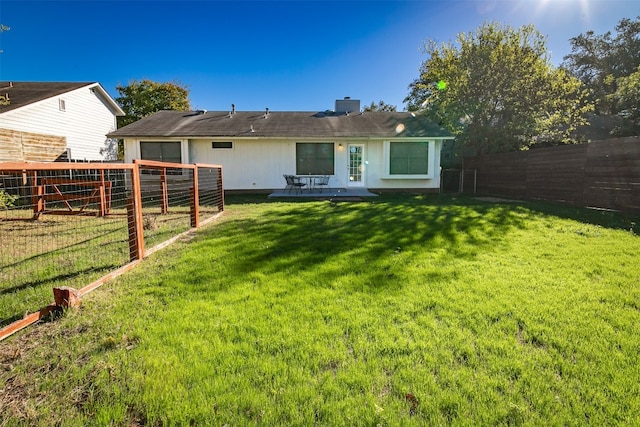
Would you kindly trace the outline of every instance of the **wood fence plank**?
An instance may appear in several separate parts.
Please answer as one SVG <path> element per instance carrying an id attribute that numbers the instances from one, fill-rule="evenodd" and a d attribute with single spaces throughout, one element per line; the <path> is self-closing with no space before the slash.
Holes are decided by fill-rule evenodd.
<path id="1" fill-rule="evenodd" d="M 464 168 L 477 171 L 476 191 L 481 194 L 558 201 L 574 204 L 624 210 L 640 214 L 640 138 L 632 137 L 600 141 L 584 144 L 551 147 L 518 152 L 500 153 L 464 159 Z"/>

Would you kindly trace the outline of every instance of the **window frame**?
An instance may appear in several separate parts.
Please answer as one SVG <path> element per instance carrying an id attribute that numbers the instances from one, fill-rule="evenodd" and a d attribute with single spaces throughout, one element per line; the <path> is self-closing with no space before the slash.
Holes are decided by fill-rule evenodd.
<path id="1" fill-rule="evenodd" d="M 143 158 L 142 154 L 143 148 L 142 150 L 143 144 L 149 143 L 158 144 L 164 147 L 164 144 L 179 144 L 179 154 L 180 152 L 179 164 L 183 164 L 184 154 L 184 140 L 138 140 L 137 142 L 138 154 L 138 158 L 142 160 L 158 161 L 163 162 L 172 163 L 176 163 L 173 161 L 168 161 L 163 159 L 151 158 Z M 142 168 L 142 175 L 159 175 L 161 170 L 157 169 L 148 169 Z M 167 171 L 167 175 L 183 175 L 183 168 L 171 168 Z"/>
<path id="2" fill-rule="evenodd" d="M 233 150 L 234 148 L 234 142 L 232 141 L 228 141 L 224 140 L 226 141 L 211 141 L 211 149 L 214 150 Z M 220 146 L 216 147 L 215 144 L 229 144 L 229 146 Z"/>
<path id="3" fill-rule="evenodd" d="M 158 144 L 162 147 L 166 147 L 169 144 L 178 144 L 179 150 L 179 158 L 177 163 L 183 163 L 183 144 L 181 140 L 175 141 L 177 140 L 164 141 L 140 140 L 138 144 L 139 150 L 139 158 L 142 160 L 146 160 L 166 162 L 174 163 L 176 162 L 164 160 L 161 154 L 161 158 L 143 158 L 143 144 Z"/>
<path id="4" fill-rule="evenodd" d="M 301 141 L 295 142 L 295 165 L 296 175 L 328 175 L 333 176 L 335 175 L 336 155 L 336 146 L 335 142 L 329 142 L 319 141 L 315 142 Z M 300 161 L 301 159 L 298 147 L 302 145 L 309 146 L 314 146 L 316 154 L 318 153 L 320 146 L 331 146 L 331 149 L 326 151 L 331 153 L 331 164 L 330 169 L 325 170 L 323 169 L 314 170 L 310 168 L 311 172 L 303 168 L 300 168 Z M 320 158 L 317 156 L 313 159 L 316 160 Z M 326 165 L 328 167 L 328 160 Z"/>
<path id="5" fill-rule="evenodd" d="M 409 139 L 397 138 L 399 139 L 385 140 L 383 143 L 383 170 L 382 179 L 434 179 L 435 175 L 435 153 L 436 141 L 432 139 Z M 427 143 L 427 174 L 405 174 L 391 173 L 391 147 L 393 143 Z"/>

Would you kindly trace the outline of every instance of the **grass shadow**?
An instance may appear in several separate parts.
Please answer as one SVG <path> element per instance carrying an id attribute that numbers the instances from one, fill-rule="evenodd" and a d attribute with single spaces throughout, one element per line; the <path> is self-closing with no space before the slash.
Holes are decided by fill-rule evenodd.
<path id="1" fill-rule="evenodd" d="M 544 215 L 568 219 L 612 229 L 631 231 L 640 235 L 640 215 L 618 211 L 583 207 L 567 204 L 542 201 L 511 200 L 503 202 L 497 201 L 491 202 L 478 199 L 476 195 L 461 194 L 413 195 L 406 193 L 389 193 L 380 196 L 380 201 L 390 202 L 394 200 L 400 203 L 412 203 L 407 201 L 407 197 L 412 198 L 436 205 L 445 205 L 449 204 L 470 206 L 493 205 L 526 209 Z M 225 204 L 231 206 L 238 204 L 262 204 L 292 202 L 303 204 L 318 201 L 311 199 L 290 198 L 270 199 L 265 195 L 257 194 L 232 194 L 225 199 Z M 330 201 L 337 203 L 352 203 L 349 201 L 343 201 L 339 197 Z M 377 198 L 364 201 L 376 204 Z"/>
<path id="2" fill-rule="evenodd" d="M 320 286 L 329 286 L 337 282 L 346 282 L 357 288 L 371 290 L 399 287 L 413 274 L 415 264 L 429 262 L 434 264 L 433 273 L 438 270 L 435 266 L 442 257 L 460 257 L 472 259 L 481 251 L 490 250 L 504 240 L 511 228 L 520 226 L 523 219 L 520 207 L 458 202 L 448 197 L 417 195 L 382 196 L 364 202 L 316 201 L 275 202 L 262 197 L 245 195 L 231 198 L 226 204 L 232 212 L 235 205 L 264 204 L 258 217 L 243 218 L 221 223 L 214 229 L 205 231 L 194 243 L 196 251 L 207 252 L 226 251 L 234 257 L 224 261 L 229 277 L 275 277 L 282 274 L 315 281 Z M 211 279 L 201 266 L 193 265 L 193 271 L 176 273 L 190 278 L 189 283 L 194 284 Z M 446 280 L 446 274 L 439 271 L 437 275 L 426 274 L 425 280 Z"/>
<path id="3" fill-rule="evenodd" d="M 542 202 L 522 202 L 521 206 L 543 215 L 574 220 L 580 222 L 599 226 L 610 229 L 614 229 L 630 231 L 637 235 L 640 235 L 640 215 L 624 212 L 600 209 L 580 207 L 558 203 Z"/>

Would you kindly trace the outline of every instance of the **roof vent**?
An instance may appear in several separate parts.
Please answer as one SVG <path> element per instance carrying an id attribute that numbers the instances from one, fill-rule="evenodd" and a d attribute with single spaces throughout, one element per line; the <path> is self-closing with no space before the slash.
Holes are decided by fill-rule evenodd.
<path id="1" fill-rule="evenodd" d="M 235 104 L 232 103 L 231 106 L 230 117 L 234 115 L 236 112 Z"/>
<path id="2" fill-rule="evenodd" d="M 205 109 L 200 109 L 202 110 L 198 110 L 195 112 L 199 115 L 202 115 L 206 113 L 208 111 Z"/>
<path id="3" fill-rule="evenodd" d="M 264 117 L 265 119 L 268 118 L 269 114 L 269 108 L 267 108 L 265 109 L 265 113 Z"/>
<path id="4" fill-rule="evenodd" d="M 253 133 L 255 132 L 253 126 L 254 125 L 250 125 L 250 132 Z"/>

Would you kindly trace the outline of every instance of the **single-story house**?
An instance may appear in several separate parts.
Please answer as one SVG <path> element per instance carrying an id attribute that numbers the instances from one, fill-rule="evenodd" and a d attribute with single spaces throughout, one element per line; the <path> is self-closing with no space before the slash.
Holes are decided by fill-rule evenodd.
<path id="1" fill-rule="evenodd" d="M 225 190 L 273 191 L 285 187 L 284 174 L 303 175 L 330 175 L 330 188 L 367 188 L 371 190 L 411 190 L 438 191 L 440 184 L 440 153 L 443 140 L 452 138 L 451 134 L 422 116 L 406 112 L 360 112 L 360 101 L 346 98 L 335 102 L 335 110 L 318 112 L 273 112 L 268 110 L 257 112 L 230 111 L 222 112 L 194 111 L 190 112 L 161 111 L 108 134 L 109 138 L 123 138 L 125 146 L 125 161 L 143 159 L 175 162 L 219 164 L 223 166 Z"/>
<path id="2" fill-rule="evenodd" d="M 54 161 L 58 159 L 101 160 L 115 160 L 117 153 L 117 141 L 104 136 L 117 129 L 116 116 L 124 115 L 123 111 L 98 82 L 0 82 L 0 161 Z"/>

